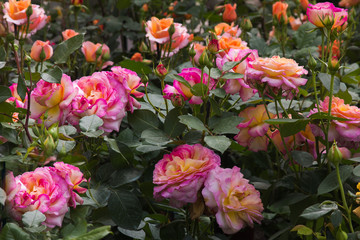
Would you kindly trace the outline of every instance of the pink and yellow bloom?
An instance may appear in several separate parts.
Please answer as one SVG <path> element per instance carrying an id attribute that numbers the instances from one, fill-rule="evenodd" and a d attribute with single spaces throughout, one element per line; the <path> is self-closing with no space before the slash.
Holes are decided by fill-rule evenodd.
<path id="1" fill-rule="evenodd" d="M 201 55 L 206 48 L 206 46 L 201 45 L 203 44 L 197 43 L 193 43 L 192 45 L 196 53 L 194 57 L 194 61 L 198 66 L 199 64 L 199 59 Z"/>
<path id="2" fill-rule="evenodd" d="M 334 4 L 327 2 L 323 2 L 325 3 L 318 3 L 314 5 L 310 4 L 308 5 L 307 12 L 308 20 L 317 27 L 321 28 L 326 27 L 325 25 L 329 26 L 332 30 L 333 29 L 337 28 L 343 25 L 347 22 L 348 14 L 347 9 L 338 8 L 333 5 Z"/>
<path id="3" fill-rule="evenodd" d="M 15 102 L 16 107 L 19 108 L 26 108 L 25 103 L 25 102 L 27 98 L 27 93 L 23 102 L 17 91 L 17 83 L 14 83 L 9 87 L 12 95 L 13 96 L 6 100 L 6 102 Z"/>
<path id="4" fill-rule="evenodd" d="M 92 63 L 96 63 L 97 67 L 103 69 L 107 67 L 113 65 L 113 62 L 104 60 L 104 58 L 110 58 L 110 51 L 109 47 L 105 44 L 101 44 L 99 43 L 95 44 L 89 41 L 87 41 L 82 44 L 81 52 L 82 51 L 85 57 L 86 61 Z M 97 52 L 101 50 L 98 49 L 102 49 L 100 53 L 97 58 Z"/>
<path id="5" fill-rule="evenodd" d="M 173 95 L 182 95 L 186 101 L 188 99 L 190 104 L 200 104 L 203 102 L 201 98 L 201 97 L 193 95 L 193 94 L 190 89 L 190 88 L 176 80 L 173 81 L 173 86 L 167 85 L 166 85 L 164 89 L 164 93 L 167 94 L 163 97 L 170 100 Z M 179 75 L 185 79 L 190 85 L 190 86 L 194 86 L 195 84 L 202 83 L 206 85 L 207 85 L 209 80 L 209 89 L 213 89 L 212 88 L 214 84 L 214 80 L 211 78 L 205 73 L 203 75 L 203 79 L 201 79 L 201 70 L 197 68 L 184 68 Z"/>
<path id="6" fill-rule="evenodd" d="M 232 49 L 238 49 L 243 50 L 248 49 L 247 44 L 246 42 L 241 40 L 241 38 L 239 38 L 223 35 L 219 40 L 219 46 L 221 50 L 223 50 L 224 51 L 219 53 L 222 57 Z"/>
<path id="7" fill-rule="evenodd" d="M 146 37 L 148 37 L 151 42 L 155 42 L 161 44 L 162 44 L 166 43 L 170 41 L 169 28 L 174 22 L 173 23 L 173 18 L 165 18 L 160 20 L 156 17 L 152 17 L 146 24 L 146 33 L 147 31 Z"/>
<path id="8" fill-rule="evenodd" d="M 106 132 L 119 131 L 121 122 L 126 113 L 125 109 L 128 101 L 126 90 L 121 82 L 117 81 L 115 78 L 115 73 L 109 72 L 96 72 L 89 76 L 85 76 L 74 82 L 75 88 L 78 89 L 79 94 L 74 98 L 71 104 L 71 112 L 67 119 L 73 125 L 78 125 L 80 118 L 95 114 L 105 122 L 100 128 Z"/>
<path id="9" fill-rule="evenodd" d="M 222 230 L 227 234 L 233 234 L 247 226 L 253 227 L 255 222 L 260 223 L 263 218 L 261 213 L 264 208 L 260 197 L 260 193 L 256 190 L 254 186 L 250 184 L 248 180 L 244 178 L 238 167 L 235 166 L 231 169 L 225 169 L 218 167 L 210 171 L 204 185 L 205 186 L 202 192 L 206 206 L 216 212 L 216 220 Z"/>
<path id="10" fill-rule="evenodd" d="M 141 107 L 140 103 L 135 99 L 138 98 L 142 98 L 145 94 L 136 90 L 140 87 L 142 87 L 145 85 L 141 82 L 141 78 L 134 72 L 128 69 L 120 67 L 121 66 L 111 67 L 111 71 L 115 73 L 115 79 L 121 83 L 124 87 L 128 96 L 128 102 L 126 108 L 127 111 L 129 111 L 133 112 L 134 108 L 134 107 L 139 108 Z"/>
<path id="11" fill-rule="evenodd" d="M 177 207 L 181 207 L 187 203 L 194 203 L 197 199 L 197 193 L 201 188 L 210 170 L 211 170 L 220 165 L 220 157 L 211 150 L 199 144 L 194 145 L 182 145 L 177 147 L 169 154 L 164 155 L 162 160 L 161 160 L 155 165 L 155 169 L 153 175 L 153 183 L 158 185 L 154 187 L 154 198 L 157 200 L 161 200 L 165 198 L 170 199 L 170 205 Z"/>
<path id="12" fill-rule="evenodd" d="M 32 91 L 31 96 L 30 109 L 31 113 L 30 117 L 34 119 L 39 123 L 43 122 L 41 118 L 46 112 L 47 117 L 44 122 L 46 127 L 48 127 L 57 122 L 61 125 L 63 125 L 70 111 L 71 104 L 78 91 L 74 86 L 69 76 L 63 74 L 61 81 L 61 83 L 50 83 L 43 80 L 39 80 L 34 90 Z"/>
<path id="13" fill-rule="evenodd" d="M 336 141 L 339 147 L 356 148 L 359 146 L 360 136 L 360 110 L 358 107 L 349 105 L 344 103 L 344 100 L 337 97 L 333 97 L 331 106 L 331 111 L 330 116 L 348 119 L 347 121 L 333 120 L 331 121 L 329 130 L 328 135 L 328 141 L 331 142 Z M 327 96 L 324 100 L 320 102 L 320 107 L 319 105 L 320 112 L 328 113 L 329 109 L 329 97 Z M 312 124 L 312 130 L 315 136 L 319 136 L 325 138 L 324 134 L 319 126 Z M 310 115 L 318 112 L 317 108 L 310 111 Z"/>
<path id="14" fill-rule="evenodd" d="M 265 134 L 270 134 L 269 124 L 265 123 L 265 120 L 269 119 L 264 105 L 259 105 L 255 107 L 249 107 L 244 110 L 240 112 L 239 116 L 245 119 L 236 127 L 241 130 L 234 138 L 241 146 L 248 147 L 252 151 L 256 152 L 261 151 L 266 151 L 268 144 L 268 139 Z M 270 118 L 275 118 L 275 115 L 269 112 Z"/>
<path id="15" fill-rule="evenodd" d="M 246 69 L 249 62 L 255 60 L 258 56 L 257 50 L 246 49 L 242 50 L 238 49 L 231 49 L 228 53 L 222 57 L 217 57 L 216 62 L 217 66 L 221 71 L 223 66 L 226 62 L 232 62 L 241 61 L 248 53 L 249 55 L 243 61 L 233 68 L 230 72 L 233 72 L 241 74 L 245 74 Z M 228 79 L 223 87 L 228 94 L 234 94 L 238 93 L 243 101 L 247 101 L 249 99 L 254 96 L 257 90 L 252 88 L 247 84 L 245 83 L 244 78 L 239 78 L 237 79 Z"/>
<path id="16" fill-rule="evenodd" d="M 292 59 L 283 58 L 278 56 L 274 56 L 271 58 L 258 58 L 253 61 L 249 62 L 248 67 L 245 74 L 245 79 L 249 85 L 255 88 L 262 86 L 266 88 L 264 94 L 273 94 L 277 95 L 281 90 L 284 97 L 285 95 L 287 99 L 291 99 L 293 95 L 292 91 L 299 92 L 298 87 L 306 84 L 307 79 L 301 77 L 301 75 L 309 73 L 302 66 L 298 66 L 298 64 Z"/>

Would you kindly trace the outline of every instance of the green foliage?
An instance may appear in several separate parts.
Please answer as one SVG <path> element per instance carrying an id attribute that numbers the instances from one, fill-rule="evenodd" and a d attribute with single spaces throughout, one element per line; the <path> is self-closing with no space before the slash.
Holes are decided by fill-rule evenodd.
<path id="1" fill-rule="evenodd" d="M 81 47 L 84 40 L 84 35 L 82 34 L 78 34 L 78 35 L 68 39 L 69 40 L 64 41 L 57 46 L 54 52 L 54 56 L 53 57 L 54 60 L 57 64 L 64 63 L 67 61 L 69 56 L 74 52 Z"/>

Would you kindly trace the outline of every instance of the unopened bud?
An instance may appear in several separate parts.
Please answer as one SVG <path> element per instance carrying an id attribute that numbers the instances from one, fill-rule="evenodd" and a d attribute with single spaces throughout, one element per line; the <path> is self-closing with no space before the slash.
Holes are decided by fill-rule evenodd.
<path id="1" fill-rule="evenodd" d="M 101 57 L 102 51 L 102 46 L 100 46 L 96 51 L 96 60 L 100 55 Z"/>
<path id="2" fill-rule="evenodd" d="M 311 71 L 314 71 L 317 65 L 317 62 L 311 54 L 309 54 L 308 66 Z"/>
<path id="3" fill-rule="evenodd" d="M 330 147 L 328 155 L 328 160 L 336 165 L 340 163 L 343 158 L 343 156 L 341 152 L 337 146 L 336 142 L 335 141 L 331 147 Z"/>
<path id="4" fill-rule="evenodd" d="M 40 54 L 40 58 L 41 62 L 44 61 L 45 57 L 46 59 L 46 55 L 43 47 Z"/>
<path id="5" fill-rule="evenodd" d="M 246 18 L 245 18 L 242 23 L 242 29 L 247 32 L 251 30 L 253 27 L 252 23 L 251 23 L 250 19 Z"/>
<path id="6" fill-rule="evenodd" d="M 46 156 L 48 156 L 52 155 L 56 147 L 55 141 L 54 140 L 50 134 L 45 140 L 43 145 L 44 149 L 43 149 Z"/>
<path id="7" fill-rule="evenodd" d="M 149 81 L 149 79 L 147 75 L 143 75 L 143 77 L 141 79 L 142 83 L 144 83 L 146 85 Z"/>
<path id="8" fill-rule="evenodd" d="M 103 60 L 106 61 L 110 59 L 110 54 L 107 52 L 105 53 L 104 54 L 102 57 Z"/>
<path id="9" fill-rule="evenodd" d="M 155 73 L 160 77 L 164 77 L 166 76 L 168 72 L 166 68 L 165 69 L 164 65 L 160 63 L 156 68 Z"/>
<path id="10" fill-rule="evenodd" d="M 174 107 L 180 107 L 184 105 L 184 99 L 182 95 L 172 95 L 171 97 L 171 101 Z"/>
<path id="11" fill-rule="evenodd" d="M 174 24 L 171 24 L 168 30 L 170 36 L 172 36 L 175 32 L 175 28 Z"/>
<path id="12" fill-rule="evenodd" d="M 199 59 L 199 64 L 202 69 L 204 66 L 206 66 L 207 62 L 208 62 L 208 58 L 206 50 L 204 50 Z"/>
<path id="13" fill-rule="evenodd" d="M 334 58 L 333 58 L 329 60 L 328 64 L 328 68 L 331 75 L 335 75 L 338 70 L 340 67 L 340 65 L 338 59 Z"/>
<path id="14" fill-rule="evenodd" d="M 27 18 L 31 18 L 30 17 L 33 13 L 33 9 L 31 3 L 28 8 L 27 7 L 26 12 Z"/>
<path id="15" fill-rule="evenodd" d="M 147 45 L 143 42 L 141 42 L 141 44 L 139 48 L 140 53 L 141 52 L 145 52 L 149 50 L 148 49 Z"/>
<path id="16" fill-rule="evenodd" d="M 339 228 L 336 234 L 336 240 L 347 240 L 348 238 L 348 236 L 346 232 L 345 232 L 340 228 Z"/>
<path id="17" fill-rule="evenodd" d="M 215 54 L 219 51 L 220 47 L 219 46 L 219 41 L 217 39 L 214 39 L 210 40 L 210 41 L 207 47 L 207 49 L 208 49 L 210 53 Z"/>
<path id="18" fill-rule="evenodd" d="M 192 59 L 196 54 L 196 52 L 194 48 L 194 44 L 193 44 L 189 51 L 189 55 Z"/>
<path id="19" fill-rule="evenodd" d="M 27 65 L 31 64 L 32 59 L 31 58 L 29 55 L 26 55 L 25 58 L 25 62 Z"/>
<path id="20" fill-rule="evenodd" d="M 47 130 L 49 135 L 50 134 L 51 135 L 55 142 L 56 142 L 59 137 L 59 130 L 58 126 L 59 124 L 57 123 L 52 124 Z"/>

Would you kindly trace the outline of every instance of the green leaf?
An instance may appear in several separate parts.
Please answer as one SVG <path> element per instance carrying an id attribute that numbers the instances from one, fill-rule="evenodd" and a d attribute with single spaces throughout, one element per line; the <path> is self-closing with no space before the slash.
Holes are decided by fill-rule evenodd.
<path id="1" fill-rule="evenodd" d="M 106 187 L 102 185 L 100 185 L 95 189 L 89 189 L 86 193 L 86 195 L 99 205 L 98 207 L 103 207 L 107 205 L 109 199 L 111 194 L 110 190 Z"/>
<path id="2" fill-rule="evenodd" d="M 291 228 L 291 231 L 297 231 L 298 236 L 299 235 L 303 235 L 307 236 L 312 235 L 313 231 L 313 230 L 303 225 L 299 225 L 295 226 L 292 230 Z"/>
<path id="3" fill-rule="evenodd" d="M 298 121 L 301 121 L 301 119 L 292 119 L 286 118 L 283 118 L 279 119 L 269 119 L 265 120 L 266 123 L 275 125 L 282 124 L 294 123 Z"/>
<path id="4" fill-rule="evenodd" d="M 144 170 L 143 169 L 133 168 L 122 168 L 124 169 L 120 169 L 113 173 L 111 177 L 110 183 L 112 186 L 112 187 L 116 188 L 125 184 L 133 182 L 139 179 L 142 175 Z"/>
<path id="5" fill-rule="evenodd" d="M 210 146 L 210 147 L 219 151 L 222 153 L 224 153 L 228 148 L 231 144 L 231 140 L 228 138 L 224 136 L 206 136 L 204 139 L 205 143 Z"/>
<path id="6" fill-rule="evenodd" d="M 128 114 L 128 121 L 134 131 L 142 133 L 141 132 L 147 129 L 159 129 L 160 122 L 158 118 L 154 113 L 149 110 L 135 110 L 132 114 Z"/>
<path id="7" fill-rule="evenodd" d="M 242 118 L 238 116 L 231 116 L 227 117 L 223 117 L 216 121 L 211 121 L 210 127 L 214 129 L 213 130 L 212 132 L 216 134 L 237 134 L 239 131 L 240 130 L 236 128 L 237 125 L 242 122 L 243 118 Z"/>
<path id="8" fill-rule="evenodd" d="M 0 235 L 0 240 L 29 240 L 31 239 L 29 234 L 22 230 L 17 224 L 13 223 L 7 223 L 3 228 Z"/>
<path id="9" fill-rule="evenodd" d="M 349 119 L 342 118 L 338 117 L 328 116 L 328 113 L 320 112 L 320 113 L 318 112 L 309 116 L 310 119 L 326 119 L 330 120 L 345 121 L 349 121 Z"/>
<path id="10" fill-rule="evenodd" d="M 207 95 L 209 90 L 207 86 L 208 85 L 206 85 L 202 83 L 197 83 L 199 84 L 195 84 L 192 88 L 191 86 L 191 94 L 192 92 L 195 96 L 199 96 L 203 97 Z"/>
<path id="11" fill-rule="evenodd" d="M 6 100 L 11 97 L 12 97 L 12 95 L 9 87 L 5 86 L 0 86 L 0 102 L 2 102 Z"/>
<path id="12" fill-rule="evenodd" d="M 0 189 L 0 204 L 5 205 L 5 203 L 7 196 L 6 192 L 1 188 Z"/>
<path id="13" fill-rule="evenodd" d="M 168 113 L 165 119 L 164 126 L 164 130 L 167 135 L 172 138 L 174 138 L 182 134 L 186 128 L 186 127 L 184 124 L 180 123 L 180 121 L 178 117 L 181 113 L 181 110 L 177 108 L 174 108 Z"/>
<path id="14" fill-rule="evenodd" d="M 141 229 L 142 230 L 129 230 L 122 228 L 118 227 L 117 229 L 123 234 L 127 236 L 132 238 L 133 239 L 145 239 L 146 235 L 145 231 Z"/>
<path id="15" fill-rule="evenodd" d="M 356 176 L 360 177 L 360 165 L 356 166 L 353 170 L 353 174 Z"/>
<path id="16" fill-rule="evenodd" d="M 6 51 L 4 47 L 0 47 L 0 61 L 5 61 L 6 59 Z"/>
<path id="17" fill-rule="evenodd" d="M 51 69 L 47 69 L 47 70 L 41 73 L 41 78 L 45 81 L 51 83 L 60 83 L 63 73 L 61 69 L 59 67 L 55 66 L 55 67 Z"/>
<path id="18" fill-rule="evenodd" d="M 126 145 L 125 144 L 120 142 L 121 141 L 116 141 L 117 149 L 110 149 L 110 160 L 114 167 L 117 168 L 122 168 L 127 165 L 134 159 L 134 155 L 132 150 Z M 116 146 L 112 146 L 112 148 L 114 147 Z"/>
<path id="19" fill-rule="evenodd" d="M 156 129 L 147 129 L 143 131 L 141 135 L 141 138 L 147 141 L 148 143 L 156 145 L 164 145 L 170 142 L 169 138 L 167 136 L 163 131 Z"/>
<path id="20" fill-rule="evenodd" d="M 338 210 L 334 210 L 332 214 L 331 213 L 330 217 L 331 222 L 335 228 L 339 227 L 342 221 L 343 220 L 341 211 L 337 209 Z"/>
<path id="21" fill-rule="evenodd" d="M 161 150 L 165 148 L 164 146 L 147 145 L 146 145 L 143 145 L 139 146 L 135 149 L 140 152 L 145 153 Z"/>
<path id="22" fill-rule="evenodd" d="M 176 220 L 160 228 L 160 239 L 165 240 L 184 240 L 185 236 L 185 223 L 184 221 Z"/>
<path id="23" fill-rule="evenodd" d="M 81 130 L 85 132 L 89 132 L 96 131 L 99 127 L 103 125 L 103 121 L 101 118 L 94 114 L 95 115 L 87 116 L 86 116 L 80 119 L 79 124 Z"/>
<path id="24" fill-rule="evenodd" d="M 299 164 L 304 167 L 311 167 L 313 165 L 314 159 L 314 158 L 310 153 L 302 151 L 295 151 L 297 150 L 293 151 L 292 150 L 291 154 L 294 160 Z"/>
<path id="25" fill-rule="evenodd" d="M 319 195 L 330 192 L 338 188 L 339 186 L 336 173 L 336 170 L 334 170 L 327 176 L 325 178 L 320 184 L 318 188 L 318 195 Z M 342 165 L 344 166 L 340 166 L 339 171 L 340 171 L 340 175 L 342 182 L 344 182 L 350 177 L 352 172 L 353 172 L 353 167 L 348 165 Z"/>
<path id="26" fill-rule="evenodd" d="M 133 60 L 126 59 L 126 60 L 121 61 L 119 64 L 121 67 L 129 69 L 135 72 L 140 75 L 143 74 L 147 75 L 151 73 L 152 73 L 152 69 L 147 65 L 145 63 L 133 61 Z"/>
<path id="27" fill-rule="evenodd" d="M 301 215 L 300 216 L 308 220 L 315 220 L 325 215 L 331 211 L 333 209 L 329 208 L 322 208 L 319 206 L 321 205 L 317 203 L 305 209 Z"/>
<path id="28" fill-rule="evenodd" d="M 309 122 L 309 120 L 305 119 L 296 119 L 299 120 L 293 123 L 288 123 L 280 125 L 280 131 L 283 137 L 288 137 L 293 135 L 301 131 L 304 131 Z"/>
<path id="29" fill-rule="evenodd" d="M 27 90 L 25 82 L 23 78 L 20 73 L 19 77 L 18 75 L 18 80 L 17 91 L 22 101 L 26 100 L 25 99 Z"/>
<path id="30" fill-rule="evenodd" d="M 220 98 L 224 98 L 226 95 L 226 93 L 224 89 L 222 88 L 216 88 L 218 89 L 214 89 L 209 92 Z"/>
<path id="31" fill-rule="evenodd" d="M 280 208 L 284 206 L 288 206 L 299 202 L 307 198 L 309 196 L 301 193 L 296 193 L 296 192 L 294 193 L 290 193 L 288 194 L 284 197 L 278 201 L 272 204 L 271 207 L 272 208 Z"/>
<path id="32" fill-rule="evenodd" d="M 214 79 L 217 79 L 221 77 L 222 73 L 218 68 L 211 68 L 210 71 L 210 77 Z"/>
<path id="33" fill-rule="evenodd" d="M 84 218 L 78 220 L 73 222 L 75 222 L 75 224 L 70 223 L 62 227 L 61 232 L 61 234 L 66 240 L 75 238 L 84 234 L 86 234 L 87 230 L 87 223 L 84 215 Z M 71 217 L 73 217 L 71 211 Z"/>
<path id="34" fill-rule="evenodd" d="M 179 82 L 183 84 L 190 89 L 191 87 L 191 86 L 188 81 L 185 80 L 182 76 L 175 74 L 174 74 L 170 76 Z"/>
<path id="35" fill-rule="evenodd" d="M 78 237 L 66 239 L 69 240 L 98 240 L 102 239 L 109 234 L 111 234 L 111 226 L 101 226 L 103 227 L 99 227 L 95 229 L 94 229 L 87 233 Z"/>
<path id="36" fill-rule="evenodd" d="M 225 62 L 222 68 L 223 73 L 224 72 L 228 71 L 232 69 L 236 66 L 242 62 L 243 61 L 237 61 L 233 62 Z"/>
<path id="37" fill-rule="evenodd" d="M 26 227 L 36 227 L 40 225 L 40 224 L 46 220 L 46 216 L 41 212 L 37 210 L 33 210 L 35 211 L 26 212 L 22 217 L 22 221 Z"/>
<path id="38" fill-rule="evenodd" d="M 225 73 L 222 77 L 224 79 L 235 79 L 244 78 L 244 75 L 242 74 L 231 72 L 227 72 L 229 73 Z"/>
<path id="39" fill-rule="evenodd" d="M 31 73 L 31 80 L 34 82 L 36 82 L 41 79 L 41 74 L 38 72 L 33 72 L 35 73 Z M 24 72 L 25 80 L 31 81 L 30 80 L 30 73 L 28 72 Z"/>
<path id="40" fill-rule="evenodd" d="M 331 79 L 331 75 L 326 73 L 319 73 L 318 76 L 319 79 L 322 83 L 325 88 L 330 92 Z M 335 94 L 339 92 L 340 88 L 340 80 L 339 78 L 335 76 L 334 78 L 333 93 Z"/>
<path id="41" fill-rule="evenodd" d="M 194 116 L 190 115 L 181 115 L 183 116 L 179 116 L 180 122 L 186 125 L 190 128 L 191 128 L 202 131 L 208 131 L 201 120 Z"/>
<path id="42" fill-rule="evenodd" d="M 81 132 L 82 134 L 88 137 L 92 138 L 96 138 L 100 136 L 104 133 L 104 130 L 100 129 L 99 129 L 95 131 L 85 132 Z"/>
<path id="43" fill-rule="evenodd" d="M 60 43 L 56 48 L 54 52 L 53 57 L 54 61 L 59 64 L 60 63 L 65 63 L 68 59 L 70 55 L 71 54 L 75 51 L 81 47 L 84 40 L 84 36 L 83 34 L 79 34 L 67 40 Z"/>
<path id="44" fill-rule="evenodd" d="M 113 221 L 120 227 L 125 229 L 132 230 L 136 230 L 138 227 L 142 219 L 142 208 L 140 203 L 136 195 L 131 192 L 124 190 L 116 190 L 112 192 L 112 193 L 109 199 L 108 205 L 108 209 L 112 214 L 111 216 Z"/>

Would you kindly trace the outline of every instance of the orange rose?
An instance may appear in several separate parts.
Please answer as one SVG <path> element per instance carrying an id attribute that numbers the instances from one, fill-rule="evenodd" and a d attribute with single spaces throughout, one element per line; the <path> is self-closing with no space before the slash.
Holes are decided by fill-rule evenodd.
<path id="1" fill-rule="evenodd" d="M 39 40 L 36 40 L 31 49 L 31 53 L 30 55 L 32 59 L 38 62 L 41 62 L 47 60 L 51 58 L 53 54 L 53 48 L 50 46 L 49 41 L 44 42 Z M 44 56 L 40 56 L 42 55 L 42 51 L 44 51 Z"/>
<path id="2" fill-rule="evenodd" d="M 300 3 L 303 9 L 306 10 L 309 4 L 308 0 L 300 0 Z"/>
<path id="3" fill-rule="evenodd" d="M 109 47 L 105 44 L 101 44 L 99 43 L 95 44 L 89 41 L 87 41 L 82 44 L 82 48 L 81 49 L 84 55 L 87 62 L 91 62 L 94 63 L 96 62 L 98 68 L 102 67 L 102 69 L 113 64 L 113 62 L 109 61 L 104 62 L 104 58 L 106 57 L 107 59 L 110 58 L 110 51 Z M 99 48 L 103 48 L 100 54 L 96 59 L 97 52 Z"/>
<path id="4" fill-rule="evenodd" d="M 287 13 L 288 4 L 279 1 L 274 4 L 273 5 L 273 17 L 277 18 L 277 19 L 280 23 L 282 17 L 285 23 L 287 23 L 288 22 Z"/>
<path id="5" fill-rule="evenodd" d="M 146 30 L 147 34 L 146 35 L 149 39 L 151 41 L 158 42 L 156 43 L 163 44 L 170 40 L 170 36 L 168 31 L 170 26 L 173 24 L 173 18 L 165 18 L 160 20 L 156 17 L 152 17 L 150 21 L 147 21 L 146 26 Z"/>
<path id="6" fill-rule="evenodd" d="M 343 7 L 347 7 L 348 8 L 356 5 L 360 3 L 360 0 L 342 0 L 339 2 L 339 6 Z"/>
<path id="7" fill-rule="evenodd" d="M 237 5 L 235 3 L 233 6 L 230 4 L 225 4 L 225 9 L 223 15 L 223 21 L 230 23 L 235 21 L 237 19 L 236 8 Z"/>
<path id="8" fill-rule="evenodd" d="M 337 40 L 335 40 L 332 47 L 332 57 L 337 58 L 337 59 L 340 58 L 341 54 L 340 47 L 340 42 Z M 318 51 L 321 56 L 322 50 L 322 49 L 321 45 L 319 46 L 318 47 Z M 324 51 L 328 53 L 329 55 L 329 52 L 327 52 L 327 48 L 325 45 L 324 50 Z"/>
<path id="9" fill-rule="evenodd" d="M 10 0 L 4 4 L 4 18 L 5 18 L 7 22 L 12 23 L 16 25 L 21 25 L 27 22 L 27 19 L 26 10 L 31 4 L 31 0 L 22 0 L 18 1 L 14 0 Z"/>
<path id="10" fill-rule="evenodd" d="M 230 49 L 248 49 L 247 45 L 248 44 L 240 39 L 241 38 L 227 37 L 224 36 L 219 39 L 219 48 L 225 51 L 223 52 L 218 53 L 223 56 L 225 53 L 229 52 Z"/>
<path id="11" fill-rule="evenodd" d="M 142 62 L 143 61 L 143 57 L 142 57 L 141 53 L 137 52 L 131 57 L 131 60 L 138 62 Z"/>
<path id="12" fill-rule="evenodd" d="M 143 4 L 142 9 L 145 13 L 146 12 L 148 11 L 148 4 Z"/>
<path id="13" fill-rule="evenodd" d="M 229 35 L 233 37 L 237 37 L 241 34 L 241 30 L 237 27 L 239 26 L 234 26 L 234 25 L 232 22 L 231 25 L 230 25 L 226 23 L 219 23 L 214 27 L 215 33 L 218 36 L 225 34 Z"/>
<path id="14" fill-rule="evenodd" d="M 73 37 L 79 34 L 79 33 L 71 29 L 68 29 L 64 31 L 63 30 L 62 34 L 64 41 L 68 40 L 68 39 Z"/>
<path id="15" fill-rule="evenodd" d="M 289 20 L 291 27 L 294 31 L 298 30 L 298 29 L 302 24 L 299 18 L 297 18 L 295 19 L 292 15 L 291 17 L 290 15 Z"/>

